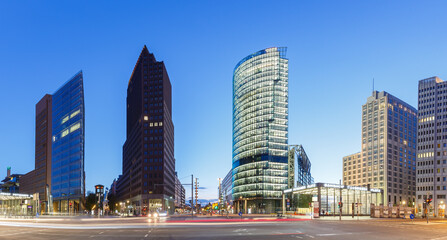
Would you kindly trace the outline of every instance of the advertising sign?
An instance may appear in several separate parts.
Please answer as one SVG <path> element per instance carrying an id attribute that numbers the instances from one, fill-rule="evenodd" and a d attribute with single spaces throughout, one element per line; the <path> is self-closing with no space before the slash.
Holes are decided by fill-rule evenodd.
<path id="1" fill-rule="evenodd" d="M 319 202 L 317 201 L 315 202 L 313 202 L 314 209 L 313 214 L 314 218 L 319 218 L 319 213 L 320 209 Z"/>

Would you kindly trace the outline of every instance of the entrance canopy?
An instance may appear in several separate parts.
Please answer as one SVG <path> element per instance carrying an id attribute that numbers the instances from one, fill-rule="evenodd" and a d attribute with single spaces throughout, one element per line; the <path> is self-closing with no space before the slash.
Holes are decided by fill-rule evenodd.
<path id="1" fill-rule="evenodd" d="M 351 186 L 338 184 L 324 183 L 316 183 L 310 185 L 302 186 L 284 190 L 285 198 L 287 197 L 289 203 L 291 198 L 292 200 L 294 195 L 312 195 L 312 202 L 316 203 L 315 206 L 318 206 L 316 211 L 321 215 L 334 214 L 339 214 L 341 210 L 343 214 L 351 214 L 355 212 L 362 215 L 370 215 L 370 206 L 383 204 L 383 190 L 374 188 L 370 188 L 370 186 Z M 291 203 L 290 208 L 295 207 Z"/>
<path id="2" fill-rule="evenodd" d="M 0 201 L 13 200 L 24 200 L 33 199 L 33 196 L 28 194 L 10 193 L 0 192 Z"/>

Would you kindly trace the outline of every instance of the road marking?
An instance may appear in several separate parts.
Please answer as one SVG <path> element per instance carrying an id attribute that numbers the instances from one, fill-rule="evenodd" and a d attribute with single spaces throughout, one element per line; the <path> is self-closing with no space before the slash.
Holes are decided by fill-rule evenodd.
<path id="1" fill-rule="evenodd" d="M 101 232 L 98 234 L 103 234 L 105 232 Z"/>
<path id="2" fill-rule="evenodd" d="M 305 235 L 311 238 L 314 238 L 314 236 L 310 235 Z"/>
<path id="3" fill-rule="evenodd" d="M 147 234 L 143 237 L 147 238 L 149 234 Z"/>

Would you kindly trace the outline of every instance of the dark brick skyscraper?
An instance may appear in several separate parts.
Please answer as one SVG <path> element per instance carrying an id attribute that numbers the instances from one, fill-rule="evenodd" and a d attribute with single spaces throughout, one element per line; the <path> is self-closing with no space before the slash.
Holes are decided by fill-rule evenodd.
<path id="1" fill-rule="evenodd" d="M 137 214 L 145 214 L 149 211 L 162 210 L 174 211 L 175 181 L 174 136 L 174 129 L 172 118 L 171 84 L 165 66 L 163 62 L 157 62 L 153 54 L 144 46 L 129 80 L 127 92 L 127 126 L 126 141 L 123 147 L 123 172 L 117 184 L 118 198 L 126 204 L 128 209 L 132 209 Z"/>

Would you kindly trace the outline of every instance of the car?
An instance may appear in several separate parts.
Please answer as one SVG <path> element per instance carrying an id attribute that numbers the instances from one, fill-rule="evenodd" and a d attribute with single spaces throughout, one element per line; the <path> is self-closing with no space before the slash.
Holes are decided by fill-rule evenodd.
<path id="1" fill-rule="evenodd" d="M 154 218 L 152 219 L 159 218 L 163 218 L 168 217 L 168 215 L 167 211 L 155 211 L 151 213 L 148 213 L 148 218 Z"/>

